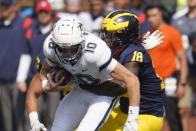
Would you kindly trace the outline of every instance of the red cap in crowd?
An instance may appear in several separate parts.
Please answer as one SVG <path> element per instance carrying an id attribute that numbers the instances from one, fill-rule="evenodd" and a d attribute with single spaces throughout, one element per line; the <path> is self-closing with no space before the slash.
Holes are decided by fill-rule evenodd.
<path id="1" fill-rule="evenodd" d="M 51 4 L 46 0 L 41 0 L 37 3 L 36 8 L 36 12 L 38 12 L 42 10 L 47 12 L 51 12 L 52 8 L 51 9 Z"/>

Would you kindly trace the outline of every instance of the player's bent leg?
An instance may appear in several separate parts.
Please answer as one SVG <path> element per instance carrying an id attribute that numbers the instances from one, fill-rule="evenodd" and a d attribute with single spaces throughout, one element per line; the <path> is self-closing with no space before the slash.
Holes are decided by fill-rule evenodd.
<path id="1" fill-rule="evenodd" d="M 117 108 L 113 109 L 109 117 L 109 118 L 100 130 L 101 131 L 122 131 L 128 115 L 124 113 L 121 111 L 119 105 Z"/>
<path id="2" fill-rule="evenodd" d="M 86 114 L 79 125 L 77 131 L 98 131 L 103 124 L 105 122 L 109 115 L 112 110 L 117 102 L 118 98 L 103 96 L 97 96 L 96 94 L 95 98 L 91 98 L 94 100 L 91 102 Z"/>
<path id="3" fill-rule="evenodd" d="M 162 131 L 163 123 L 163 119 L 162 117 L 158 117 L 150 115 L 139 115 L 139 124 L 138 131 Z M 123 131 L 124 125 L 122 125 L 118 127 L 115 131 Z"/>
<path id="4" fill-rule="evenodd" d="M 68 95 L 63 98 L 58 107 L 56 112 L 55 117 L 53 124 L 52 131 L 73 131 L 77 126 L 80 122 L 81 120 L 84 116 L 86 112 L 87 108 L 87 106 L 84 99 L 85 98 L 85 94 L 78 88 L 77 87 L 73 89 L 72 90 Z"/>
<path id="5" fill-rule="evenodd" d="M 142 131 L 162 131 L 163 123 L 163 117 L 158 117 L 151 115 L 139 115 L 139 129 L 137 130 Z"/>
<path id="6" fill-rule="evenodd" d="M 123 131 L 124 125 L 126 121 L 128 115 L 122 112 L 118 106 L 117 108 L 116 108 L 112 111 L 110 116 L 108 120 L 100 130 L 101 131 Z M 162 117 L 158 117 L 151 115 L 139 115 L 139 131 L 162 131 L 163 123 L 163 119 Z"/>

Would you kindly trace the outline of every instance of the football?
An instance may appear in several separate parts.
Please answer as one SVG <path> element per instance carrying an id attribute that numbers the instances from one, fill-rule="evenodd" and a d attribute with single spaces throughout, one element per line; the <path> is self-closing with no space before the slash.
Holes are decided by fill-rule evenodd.
<path id="1" fill-rule="evenodd" d="M 52 68 L 50 72 L 51 73 L 53 73 L 54 74 L 53 79 L 54 82 L 57 82 L 63 78 L 61 77 L 64 77 L 64 81 L 59 85 L 61 86 L 66 85 L 69 81 L 70 83 L 71 78 L 71 74 L 69 72 L 64 69 L 55 67 L 56 68 Z"/>

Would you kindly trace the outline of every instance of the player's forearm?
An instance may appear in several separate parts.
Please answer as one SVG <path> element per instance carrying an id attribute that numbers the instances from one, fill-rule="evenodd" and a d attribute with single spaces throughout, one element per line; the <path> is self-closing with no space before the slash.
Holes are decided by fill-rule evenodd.
<path id="1" fill-rule="evenodd" d="M 99 95 L 110 96 L 114 97 L 119 96 L 125 93 L 126 93 L 127 90 L 126 90 L 124 82 L 119 81 L 116 79 L 112 79 L 114 80 L 107 81 L 99 85 L 94 85 L 96 86 L 90 85 L 84 85 L 80 84 L 80 88 L 84 89 L 95 94 Z"/>
<path id="2" fill-rule="evenodd" d="M 126 85 L 129 98 L 129 105 L 132 106 L 138 106 L 139 108 L 140 98 L 140 88 L 139 84 L 140 86 L 138 78 L 134 76 L 130 77 L 129 77 L 127 82 L 126 82 L 127 84 Z"/>
<path id="3" fill-rule="evenodd" d="M 27 98 L 26 102 L 26 106 L 28 114 L 32 112 L 38 112 L 38 98 L 34 97 L 36 96 L 28 95 Z"/>
<path id="4" fill-rule="evenodd" d="M 140 95 L 139 81 L 137 77 L 135 76 L 130 76 L 132 77 L 128 77 L 126 78 L 130 80 L 127 81 L 127 85 L 125 86 L 127 86 L 129 101 L 128 116 L 126 124 L 127 122 L 128 126 L 130 122 L 133 121 L 138 120 L 139 112 Z"/>
<path id="5" fill-rule="evenodd" d="M 45 89 L 50 88 L 50 84 L 49 86 L 47 75 L 52 67 L 49 66 L 46 60 L 46 58 L 43 63 L 43 64 L 42 68 L 40 72 L 41 86 L 43 91 L 45 91 Z"/>
<path id="6" fill-rule="evenodd" d="M 48 71 L 42 68 L 40 72 L 40 77 L 41 81 L 46 80 L 47 80 L 47 75 Z"/>
<path id="7" fill-rule="evenodd" d="M 38 99 L 39 97 L 43 92 L 41 88 L 40 76 L 39 73 L 36 73 L 36 74 L 33 78 L 30 84 L 30 87 L 27 93 L 26 103 L 27 111 L 28 113 L 33 112 L 37 112 L 38 106 Z"/>
<path id="8" fill-rule="evenodd" d="M 45 58 L 43 64 L 41 71 L 40 70 L 40 75 L 41 81 L 46 80 L 47 80 L 47 75 L 50 70 L 52 67 L 49 66 Z"/>
<path id="9" fill-rule="evenodd" d="M 110 75 L 114 78 L 118 79 L 119 81 L 123 81 L 125 84 L 125 88 L 126 86 L 128 93 L 130 102 L 129 100 L 129 102 L 131 106 L 139 106 L 140 100 L 140 86 L 139 81 L 137 77 L 138 76 L 136 76 L 126 68 L 119 63 L 117 63 L 117 65 L 113 71 Z"/>

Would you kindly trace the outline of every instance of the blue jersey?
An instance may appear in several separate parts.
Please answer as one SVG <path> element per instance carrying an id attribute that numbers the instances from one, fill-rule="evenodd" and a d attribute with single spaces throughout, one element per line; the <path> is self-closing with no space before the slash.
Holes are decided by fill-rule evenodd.
<path id="1" fill-rule="evenodd" d="M 163 99 L 162 97 L 164 93 L 164 86 L 163 82 L 160 78 L 156 73 L 154 68 L 153 67 L 152 61 L 150 56 L 141 44 L 131 44 L 122 52 L 119 58 L 119 62 L 124 65 L 125 64 L 131 62 L 138 62 L 140 67 L 139 74 L 138 72 L 138 76 L 140 83 L 140 93 L 141 97 L 140 104 L 140 114 L 147 114 L 154 115 L 160 117 L 164 116 L 163 115 Z M 129 103 L 128 102 L 128 98 L 122 97 L 121 98 L 120 102 L 121 106 L 122 110 L 123 110 L 126 112 L 128 111 L 128 107 Z"/>

